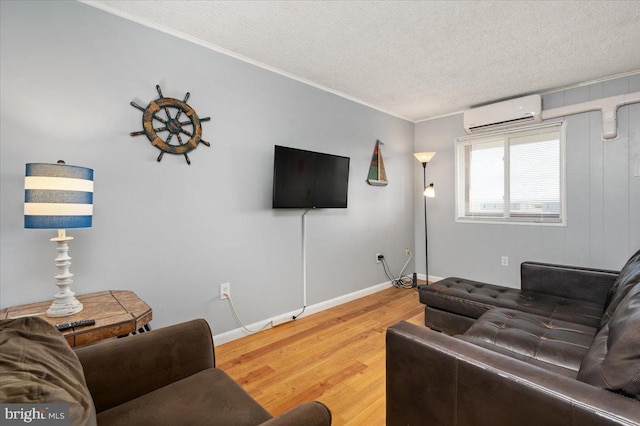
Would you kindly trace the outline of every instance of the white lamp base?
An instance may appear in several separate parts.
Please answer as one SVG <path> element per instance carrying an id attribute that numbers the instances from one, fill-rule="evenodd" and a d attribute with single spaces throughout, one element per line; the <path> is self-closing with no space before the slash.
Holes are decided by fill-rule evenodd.
<path id="1" fill-rule="evenodd" d="M 52 304 L 47 311 L 46 314 L 49 317 L 62 317 L 72 315 L 79 312 L 83 310 L 83 306 L 81 302 L 75 297 L 75 293 L 70 292 L 70 296 L 64 294 L 63 297 L 59 298 L 60 293 L 54 296 L 54 300 Z"/>
<path id="2" fill-rule="evenodd" d="M 72 315 L 83 310 L 83 305 L 75 297 L 75 293 L 71 291 L 70 286 L 73 282 L 72 280 L 73 274 L 68 271 L 71 264 L 71 257 L 68 256 L 68 241 L 73 240 L 73 237 L 67 236 L 65 230 L 58 230 L 58 237 L 50 240 L 57 242 L 57 255 L 55 262 L 59 272 L 55 277 L 56 283 L 59 289 L 58 293 L 54 295 L 54 301 L 45 314 L 49 317 L 62 317 Z"/>

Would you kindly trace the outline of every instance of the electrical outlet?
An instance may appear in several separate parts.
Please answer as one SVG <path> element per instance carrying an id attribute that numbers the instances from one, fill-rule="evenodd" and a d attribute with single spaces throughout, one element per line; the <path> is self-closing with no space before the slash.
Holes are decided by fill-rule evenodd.
<path id="1" fill-rule="evenodd" d="M 382 260 L 383 256 L 381 253 L 376 253 L 376 262 L 377 264 L 381 263 L 381 258 Z"/>
<path id="2" fill-rule="evenodd" d="M 224 284 L 220 284 L 220 300 L 227 299 L 230 297 L 230 283 L 222 283 Z"/>
<path id="3" fill-rule="evenodd" d="M 504 266 L 508 266 L 508 256 L 502 256 L 501 259 L 501 265 Z"/>
<path id="4" fill-rule="evenodd" d="M 408 257 L 412 254 L 411 253 L 409 249 L 410 248 L 405 248 L 405 256 Z"/>

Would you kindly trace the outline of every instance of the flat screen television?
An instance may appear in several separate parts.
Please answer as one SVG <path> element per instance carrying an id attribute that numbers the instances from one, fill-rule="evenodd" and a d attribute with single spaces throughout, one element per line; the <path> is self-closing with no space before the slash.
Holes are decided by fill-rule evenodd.
<path id="1" fill-rule="evenodd" d="M 273 208 L 300 208 L 304 209 L 319 208 L 347 208 L 348 183 L 350 159 L 351 158 L 275 145 L 274 158 L 273 193 Z"/>

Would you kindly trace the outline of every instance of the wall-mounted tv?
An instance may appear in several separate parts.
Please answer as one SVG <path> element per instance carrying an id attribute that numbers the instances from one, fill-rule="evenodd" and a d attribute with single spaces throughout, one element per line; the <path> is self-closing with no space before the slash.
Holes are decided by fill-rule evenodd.
<path id="1" fill-rule="evenodd" d="M 300 208 L 304 209 L 319 208 L 347 208 L 347 202 L 349 167 L 350 159 L 351 158 L 275 145 L 274 158 L 273 193 L 273 208 Z"/>

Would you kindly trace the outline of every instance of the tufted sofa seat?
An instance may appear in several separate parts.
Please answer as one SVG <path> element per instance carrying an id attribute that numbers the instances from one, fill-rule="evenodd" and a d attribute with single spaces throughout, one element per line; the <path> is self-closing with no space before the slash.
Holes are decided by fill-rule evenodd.
<path id="1" fill-rule="evenodd" d="M 465 334 L 457 337 L 470 342 L 549 369 L 566 376 L 575 378 L 580 367 L 582 361 L 593 341 L 598 329 L 594 327 L 508 309 L 495 308 L 480 317 Z"/>
<path id="2" fill-rule="evenodd" d="M 602 316 L 608 292 L 618 276 L 618 272 L 587 268 L 563 266 L 532 262 L 524 262 L 521 266 L 521 289 L 506 287 L 455 277 L 447 278 L 419 289 L 420 300 L 425 306 L 425 325 L 433 329 L 453 335 L 463 333 L 483 314 L 494 307 L 506 308 L 590 326 L 597 327 Z"/>

